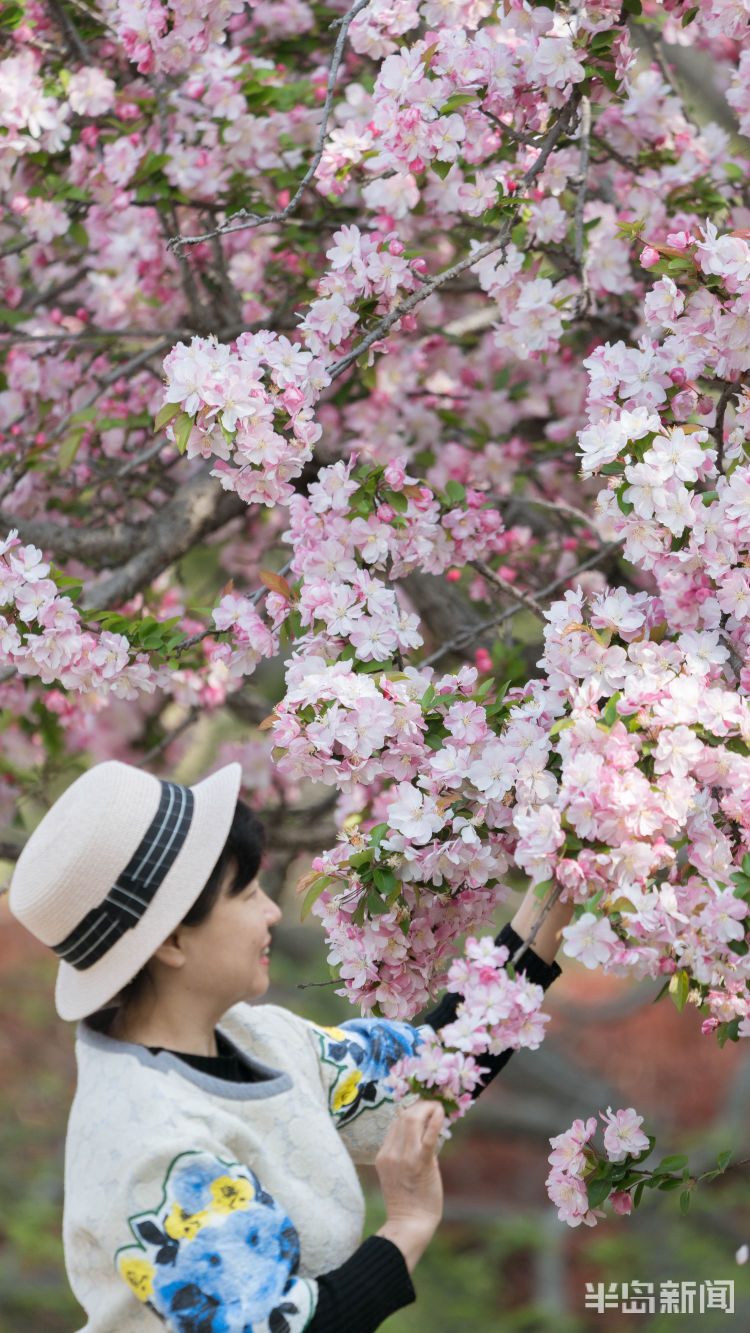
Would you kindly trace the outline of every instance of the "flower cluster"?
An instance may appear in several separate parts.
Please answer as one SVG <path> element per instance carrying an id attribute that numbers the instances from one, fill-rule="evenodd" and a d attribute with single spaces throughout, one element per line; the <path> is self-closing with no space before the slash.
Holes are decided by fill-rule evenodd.
<path id="1" fill-rule="evenodd" d="M 479 939 L 468 938 L 464 957 L 454 960 L 446 975 L 450 991 L 462 994 L 455 1020 L 444 1026 L 431 1040 L 428 1033 L 413 1056 L 404 1058 L 392 1067 L 389 1080 L 398 1098 L 413 1092 L 443 1101 L 449 1123 L 465 1114 L 473 1100 L 472 1093 L 480 1083 L 484 1069 L 479 1061 L 484 1054 L 496 1054 L 508 1049 L 537 1048 L 543 1038 L 548 1015 L 542 1013 L 543 989 L 527 980 L 524 974 L 512 977 L 506 969 L 509 953 L 508 948 L 496 946 L 490 936 Z"/>
<path id="2" fill-rule="evenodd" d="M 598 1205 L 609 1196 L 614 1212 L 623 1215 L 629 1214 L 634 1203 L 626 1188 L 611 1190 L 612 1175 L 620 1177 L 623 1184 L 630 1183 L 632 1162 L 645 1156 L 653 1144 L 640 1128 L 643 1118 L 633 1108 L 610 1110 L 599 1113 L 605 1124 L 604 1145 L 607 1163 L 623 1164 L 617 1173 L 595 1173 L 598 1157 L 589 1145 L 597 1127 L 597 1118 L 576 1119 L 568 1130 L 550 1139 L 552 1151 L 548 1159 L 551 1169 L 546 1182 L 548 1196 L 558 1209 L 558 1217 L 572 1227 L 580 1225 L 595 1226 L 604 1215 Z M 587 1177 L 592 1179 L 587 1188 Z"/>
<path id="3" fill-rule="evenodd" d="M 135 699 L 140 691 L 153 692 L 158 683 L 146 654 L 131 655 L 130 642 L 121 634 L 102 630 L 96 633 L 83 628 L 79 613 L 70 597 L 61 591 L 39 549 L 31 545 L 22 545 L 14 529 L 0 545 L 0 661 L 24 676 L 33 676 L 48 684 L 57 682 L 70 691 Z M 75 581 L 62 579 L 63 587 Z"/>

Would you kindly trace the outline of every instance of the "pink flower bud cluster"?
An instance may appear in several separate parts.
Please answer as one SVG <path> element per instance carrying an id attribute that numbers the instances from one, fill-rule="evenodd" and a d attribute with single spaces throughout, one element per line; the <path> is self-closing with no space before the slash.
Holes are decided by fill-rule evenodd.
<path id="1" fill-rule="evenodd" d="M 596 1117 L 590 1117 L 585 1121 L 577 1118 L 568 1130 L 550 1139 L 552 1150 L 548 1160 L 552 1168 L 546 1180 L 548 1196 L 558 1209 L 558 1218 L 574 1228 L 580 1225 L 595 1226 L 605 1215 L 600 1208 L 590 1209 L 585 1178 L 592 1173 L 599 1155 L 589 1144 L 597 1128 Z M 612 1112 L 611 1107 L 599 1115 L 605 1123 L 604 1146 L 607 1161 L 617 1164 L 645 1153 L 650 1146 L 649 1137 L 640 1129 L 643 1119 L 632 1107 Z M 632 1198 L 626 1190 L 615 1190 L 609 1196 L 613 1211 L 626 1216 L 632 1209 Z"/>
<path id="2" fill-rule="evenodd" d="M 115 30 L 129 58 L 143 74 L 155 73 L 180 74 L 190 68 L 197 55 L 206 51 L 211 45 L 223 42 L 232 17 L 241 14 L 244 8 L 242 0 L 156 0 L 141 3 L 137 0 L 110 0 Z"/>
<path id="3" fill-rule="evenodd" d="M 544 993 L 542 987 L 528 982 L 524 974 L 511 978 L 505 967 L 509 957 L 508 948 L 495 946 L 492 937 L 468 938 L 463 958 L 455 959 L 448 971 L 447 986 L 464 997 L 458 1005 L 456 1019 L 432 1037 L 427 1033 L 414 1055 L 400 1060 L 392 1067 L 389 1080 L 398 1099 L 412 1092 L 444 1100 L 449 1123 L 464 1115 L 472 1103 L 472 1092 L 480 1082 L 484 1070 L 480 1062 L 483 1054 L 497 1054 L 507 1049 L 537 1048 L 543 1039 L 549 1016 L 540 1011 Z"/>

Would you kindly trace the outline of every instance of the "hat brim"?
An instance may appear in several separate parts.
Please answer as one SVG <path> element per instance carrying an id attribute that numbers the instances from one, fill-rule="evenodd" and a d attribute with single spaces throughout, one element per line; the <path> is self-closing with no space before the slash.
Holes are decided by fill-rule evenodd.
<path id="1" fill-rule="evenodd" d="M 179 854 L 138 924 L 126 932 L 100 960 L 88 969 L 79 970 L 62 961 L 59 967 L 55 992 L 56 1007 L 61 1019 L 75 1021 L 95 1012 L 115 997 L 134 977 L 183 919 L 199 896 L 217 861 L 226 841 L 235 811 L 242 771 L 239 763 L 231 763 L 191 788 L 195 803 L 189 831 Z"/>

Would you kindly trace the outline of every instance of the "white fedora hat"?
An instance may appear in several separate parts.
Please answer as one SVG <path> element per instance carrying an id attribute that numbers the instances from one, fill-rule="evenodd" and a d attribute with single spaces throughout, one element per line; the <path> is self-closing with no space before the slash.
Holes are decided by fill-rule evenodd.
<path id="1" fill-rule="evenodd" d="M 92 767 L 72 783 L 39 823 L 20 855 L 10 886 L 10 909 L 26 928 L 61 957 L 55 995 L 58 1014 L 73 1021 L 96 1011 L 119 993 L 182 920 L 197 899 L 223 849 L 235 811 L 241 776 L 241 765 L 233 762 L 191 788 L 166 782 L 123 762 L 109 760 Z"/>

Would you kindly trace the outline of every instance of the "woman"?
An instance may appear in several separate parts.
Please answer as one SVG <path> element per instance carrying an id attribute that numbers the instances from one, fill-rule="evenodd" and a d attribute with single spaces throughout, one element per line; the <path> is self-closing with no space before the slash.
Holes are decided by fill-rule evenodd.
<path id="1" fill-rule="evenodd" d="M 257 883 L 263 845 L 262 826 L 238 797 L 241 769 L 233 763 L 191 788 L 165 782 L 126 764 L 108 760 L 80 776 L 47 813 L 23 850 L 11 884 L 10 905 L 16 916 L 61 958 L 55 998 L 61 1018 L 78 1020 L 78 1083 L 67 1136 L 64 1242 L 70 1285 L 89 1316 L 84 1333 L 147 1333 L 162 1321 L 175 1333 L 371 1333 L 390 1313 L 415 1299 L 410 1274 L 441 1219 L 442 1192 L 435 1152 L 444 1115 L 438 1103 L 422 1102 L 396 1112 L 385 1081 L 392 1062 L 415 1048 L 420 1031 L 402 1022 L 354 1019 L 335 1029 L 320 1028 L 277 1006 L 246 1004 L 266 993 L 271 930 L 282 914 Z M 548 914 L 535 944 L 518 965 L 544 986 L 560 972 L 552 960 L 568 910 L 557 907 Z M 360 1245 L 364 1206 L 354 1163 L 375 1161 L 386 1205 L 386 1223 Z M 447 996 L 426 1022 L 437 1029 L 454 1016 L 457 997 Z M 527 932 L 536 904 L 528 897 L 514 919 L 515 931 Z M 522 939 L 507 926 L 499 939 L 514 949 Z M 484 1060 L 494 1077 L 509 1052 Z"/>

